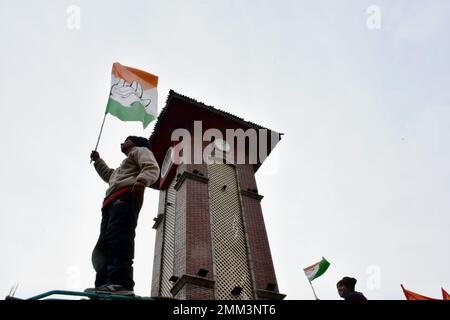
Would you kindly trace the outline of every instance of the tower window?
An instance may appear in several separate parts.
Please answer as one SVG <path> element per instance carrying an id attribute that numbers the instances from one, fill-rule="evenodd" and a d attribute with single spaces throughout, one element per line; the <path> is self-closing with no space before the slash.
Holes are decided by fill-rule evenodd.
<path id="1" fill-rule="evenodd" d="M 233 295 L 238 295 L 242 292 L 243 288 L 238 286 L 236 286 L 236 288 L 235 286 L 231 292 Z"/>

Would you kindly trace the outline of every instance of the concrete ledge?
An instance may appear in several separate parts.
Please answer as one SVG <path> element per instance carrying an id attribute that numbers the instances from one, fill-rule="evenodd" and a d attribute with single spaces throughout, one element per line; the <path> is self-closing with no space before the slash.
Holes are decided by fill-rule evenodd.
<path id="1" fill-rule="evenodd" d="M 175 297 L 179 291 L 183 288 L 185 284 L 189 283 L 197 286 L 202 287 L 213 289 L 214 287 L 215 281 L 196 276 L 195 276 L 184 274 L 174 285 L 171 290 L 170 290 L 173 296 Z"/>
<path id="2" fill-rule="evenodd" d="M 241 195 L 255 199 L 259 201 L 260 201 L 265 197 L 255 192 L 250 191 L 246 190 L 241 190 Z"/>
<path id="3" fill-rule="evenodd" d="M 285 294 L 281 294 L 276 292 L 265 290 L 256 290 L 256 299 L 261 300 L 283 300 L 286 296 Z"/>
<path id="4" fill-rule="evenodd" d="M 184 171 L 179 178 L 177 182 L 174 187 L 177 192 L 181 187 L 183 183 L 184 183 L 186 179 L 190 179 L 198 181 L 207 184 L 209 180 L 208 178 L 203 176 L 186 171 Z"/>
<path id="5" fill-rule="evenodd" d="M 152 220 L 154 221 L 154 225 L 152 227 L 153 229 L 157 229 L 159 225 L 162 221 L 164 218 L 164 214 L 159 214 Z"/>

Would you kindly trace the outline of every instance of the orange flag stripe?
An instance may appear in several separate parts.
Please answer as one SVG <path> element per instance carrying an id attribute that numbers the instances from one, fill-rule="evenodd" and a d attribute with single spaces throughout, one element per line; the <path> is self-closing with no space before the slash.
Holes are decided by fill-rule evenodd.
<path id="1" fill-rule="evenodd" d="M 140 83 L 143 89 L 143 90 L 150 89 L 157 87 L 158 82 L 158 78 L 157 76 L 141 70 L 130 67 L 124 66 L 117 62 L 113 64 L 112 71 L 115 77 L 124 79 L 126 82 L 131 84 L 134 80 Z"/>

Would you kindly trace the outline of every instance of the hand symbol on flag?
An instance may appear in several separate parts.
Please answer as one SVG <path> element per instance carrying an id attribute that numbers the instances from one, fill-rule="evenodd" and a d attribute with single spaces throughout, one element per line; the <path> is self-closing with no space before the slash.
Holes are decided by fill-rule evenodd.
<path id="1" fill-rule="evenodd" d="M 151 98 L 146 99 L 143 95 L 142 87 L 140 83 L 136 81 L 134 81 L 130 84 L 123 79 L 117 78 L 114 77 L 111 89 L 110 97 L 121 104 L 125 107 L 129 107 L 135 102 L 139 102 L 146 108 L 151 102 Z"/>

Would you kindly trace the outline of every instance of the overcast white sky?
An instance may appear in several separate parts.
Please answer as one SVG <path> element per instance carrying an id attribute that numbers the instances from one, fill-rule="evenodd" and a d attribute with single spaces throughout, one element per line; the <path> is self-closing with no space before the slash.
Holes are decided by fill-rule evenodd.
<path id="1" fill-rule="evenodd" d="M 404 299 L 399 283 L 419 293 L 440 298 L 440 286 L 450 289 L 450 232 L 450 90 L 449 1 L 376 0 L 318 1 L 34 1 L 0 0 L 0 94 L 2 151 L 0 160 L 1 194 L 0 225 L 0 296 L 4 297 L 13 283 L 21 282 L 16 296 L 26 297 L 53 289 L 81 290 L 93 284 L 94 274 L 90 260 L 91 251 L 97 239 L 101 215 L 100 206 L 106 187 L 89 162 L 90 151 L 94 148 L 109 92 L 111 66 L 115 61 L 159 75 L 160 111 L 170 89 L 285 134 L 284 138 L 257 174 L 258 190 L 265 196 L 262 205 L 280 290 L 290 299 L 313 299 L 312 293 L 302 269 L 324 256 L 332 263 L 328 272 L 314 282 L 318 296 L 323 299 L 338 299 L 335 283 L 345 275 L 358 278 L 357 288 L 370 299 Z M 147 296 L 150 291 L 155 232 L 151 227 L 157 211 L 158 192 L 148 188 L 137 231 L 135 269 L 136 293 Z M 123 158 L 118 144 L 129 134 L 150 136 L 153 123 L 144 132 L 139 122 L 126 123 L 108 115 L 99 151 L 110 166 L 116 167 Z M 366 8 L 375 4 L 381 11 L 381 29 L 368 29 Z M 80 29 L 69 28 L 72 16 L 66 12 L 71 4 L 81 9 Z"/>

